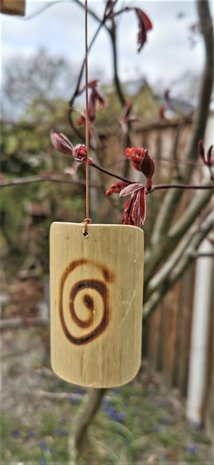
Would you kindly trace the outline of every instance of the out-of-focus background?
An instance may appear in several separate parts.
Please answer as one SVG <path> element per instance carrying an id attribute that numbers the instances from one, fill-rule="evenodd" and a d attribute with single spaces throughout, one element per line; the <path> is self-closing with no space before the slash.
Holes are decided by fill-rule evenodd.
<path id="1" fill-rule="evenodd" d="M 68 443 L 73 418 L 86 390 L 65 383 L 54 375 L 50 367 L 49 344 L 49 228 L 53 220 L 80 222 L 84 219 L 84 169 L 80 168 L 77 175 L 70 176 L 71 161 L 55 151 L 50 142 L 49 134 L 53 128 L 68 135 L 74 144 L 80 140 L 70 127 L 67 116 L 67 103 L 72 94 L 84 56 L 84 11 L 78 0 L 49 2 L 27 0 L 25 16 L 1 15 L 2 38 L 1 91 L 2 102 L 1 121 L 1 200 L 0 209 L 1 219 L 0 242 L 1 249 L 0 292 L 1 314 L 0 328 L 2 342 L 1 365 L 2 380 L 1 401 L 1 459 L 3 464 L 69 464 Z M 91 427 L 96 446 L 83 463 L 104 464 L 186 464 L 211 465 L 214 418 L 212 393 L 214 320 L 213 315 L 213 237 L 209 236 L 201 245 L 190 265 L 166 294 L 143 326 L 143 363 L 141 371 L 134 381 L 126 386 L 108 391 Z M 153 30 L 148 32 L 146 45 L 141 53 L 136 53 L 137 23 L 134 13 L 127 13 L 117 19 L 118 70 L 125 98 L 133 103 L 133 112 L 138 118 L 132 134 L 135 146 L 147 146 L 156 163 L 155 183 L 171 182 L 182 166 L 182 156 L 192 136 L 194 118 L 197 108 L 205 55 L 194 1 L 176 1 L 126 2 L 118 1 L 118 9 L 125 5 L 141 7 L 152 20 Z M 113 82 L 112 52 L 107 31 L 103 30 L 89 56 L 89 79 L 100 79 L 100 91 L 106 100 L 106 109 L 97 113 L 96 123 L 99 145 L 96 155 L 99 163 L 119 173 L 124 161 L 122 157 L 124 135 L 118 132 L 121 110 Z M 101 188 L 90 190 L 93 222 L 110 223 L 119 222 L 122 209 L 121 201 L 106 199 Z M 145 229 L 146 245 L 150 243 L 154 223 L 162 204 L 162 197 L 158 195 L 149 199 L 147 223 Z M 212 143 L 213 111 L 211 103 L 205 135 L 206 149 Z M 177 213 L 178 218 L 182 216 L 186 207 L 194 197 L 194 193 L 185 194 Z M 99 17 L 103 11 L 103 1 L 89 1 L 89 6 Z M 194 166 L 196 183 L 201 179 L 204 169 L 199 160 Z M 109 185 L 111 180 L 93 175 L 92 182 L 96 185 Z M 96 19 L 89 15 L 89 38 L 97 28 Z M 75 103 L 76 118 L 85 105 L 82 95 Z M 59 176 L 67 177 L 68 184 L 59 182 Z M 47 179 L 54 175 L 55 183 Z"/>

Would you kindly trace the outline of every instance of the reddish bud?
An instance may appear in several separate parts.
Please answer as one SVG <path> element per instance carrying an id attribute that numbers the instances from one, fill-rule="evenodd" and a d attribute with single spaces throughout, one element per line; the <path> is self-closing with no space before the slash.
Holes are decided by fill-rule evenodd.
<path id="1" fill-rule="evenodd" d="M 76 161 L 80 162 L 84 161 L 87 157 L 87 150 L 86 146 L 82 144 L 78 144 L 74 147 L 67 137 L 63 134 L 52 131 L 50 136 L 53 146 L 59 151 L 67 155 L 72 155 Z"/>
<path id="2" fill-rule="evenodd" d="M 79 144 L 75 146 L 73 150 L 73 156 L 75 160 L 80 162 L 84 161 L 87 157 L 87 149 L 85 145 Z"/>
<path id="3" fill-rule="evenodd" d="M 72 144 L 66 136 L 62 133 L 58 133 L 54 131 L 53 130 L 50 134 L 50 138 L 53 145 L 55 149 L 67 155 L 73 155 L 73 146 Z"/>
<path id="4" fill-rule="evenodd" d="M 146 176 L 147 180 L 150 180 L 149 185 L 151 184 L 151 179 L 154 173 L 155 169 L 154 161 L 151 158 L 149 154 L 147 149 L 141 148 L 136 148 L 132 147 L 126 149 L 125 154 L 131 161 L 133 166 L 136 170 L 140 171 Z"/>
<path id="5" fill-rule="evenodd" d="M 143 148 L 138 148 L 130 147 L 132 148 L 128 148 L 125 150 L 125 154 L 131 161 L 133 166 L 136 170 L 141 171 L 141 167 L 142 161 L 144 157 L 145 149 Z"/>
<path id="6" fill-rule="evenodd" d="M 145 150 L 144 157 L 143 161 L 142 162 L 141 169 L 143 173 L 146 177 L 147 178 L 147 182 L 146 186 L 148 190 L 150 190 L 152 186 L 152 178 L 154 174 L 155 169 L 155 165 L 154 162 L 149 155 L 148 150 Z"/>

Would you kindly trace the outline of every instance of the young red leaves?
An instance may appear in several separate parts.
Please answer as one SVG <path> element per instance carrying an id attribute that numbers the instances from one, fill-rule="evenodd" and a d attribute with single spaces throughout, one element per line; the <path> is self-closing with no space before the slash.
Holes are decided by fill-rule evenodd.
<path id="1" fill-rule="evenodd" d="M 50 135 L 51 141 L 55 149 L 64 154 L 72 156 L 76 161 L 80 162 L 84 161 L 87 157 L 87 151 L 86 146 L 82 144 L 77 144 L 75 147 L 64 134 L 53 131 L 52 131 Z"/>
<path id="2" fill-rule="evenodd" d="M 124 212 L 122 216 L 122 224 L 126 224 L 138 226 L 144 225 L 146 216 L 146 200 L 145 189 L 143 185 L 138 183 L 133 183 L 126 187 L 120 192 L 120 196 L 126 196 L 131 194 L 131 198 L 125 203 L 124 208 Z"/>
<path id="3" fill-rule="evenodd" d="M 137 226 L 143 226 L 145 221 L 146 213 L 146 204 L 145 189 L 143 185 L 139 183 L 132 183 L 130 184 L 120 181 L 111 185 L 109 189 L 106 191 L 106 195 L 110 195 L 114 193 L 119 193 L 120 196 L 127 196 L 131 194 L 131 198 L 125 203 L 124 207 L 124 211 L 121 220 L 122 224 L 125 224 Z"/>
<path id="4" fill-rule="evenodd" d="M 132 147 L 126 149 L 125 154 L 131 161 L 133 166 L 136 170 L 141 171 L 147 179 L 146 187 L 149 191 L 150 190 L 152 185 L 152 179 L 155 169 L 154 161 L 151 158 L 149 154 L 147 149 L 141 148 L 136 148 Z"/>
<path id="5" fill-rule="evenodd" d="M 152 185 L 152 179 L 154 172 L 155 168 L 154 161 L 150 157 L 147 149 L 141 148 L 136 148 L 132 147 L 126 149 L 125 154 L 131 161 L 134 168 L 143 173 L 146 178 L 146 185 L 141 184 L 136 182 L 132 183 L 127 183 L 122 181 L 116 182 L 110 186 L 106 192 L 106 195 L 110 195 L 114 193 L 118 193 L 121 197 L 131 195 L 131 198 L 125 203 L 124 208 L 124 212 L 122 216 L 122 223 L 132 225 L 139 226 L 143 226 L 145 222 L 146 214 L 146 193 L 151 189 Z"/>

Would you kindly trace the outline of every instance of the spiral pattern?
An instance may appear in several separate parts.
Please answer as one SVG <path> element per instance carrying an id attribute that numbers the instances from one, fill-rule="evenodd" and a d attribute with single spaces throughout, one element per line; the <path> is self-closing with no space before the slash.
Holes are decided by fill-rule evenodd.
<path id="1" fill-rule="evenodd" d="M 91 260 L 81 259 L 70 263 L 63 273 L 60 284 L 60 290 L 59 309 L 60 319 L 63 331 L 67 339 L 72 343 L 76 345 L 80 345 L 85 344 L 95 339 L 105 330 L 109 323 L 110 314 L 109 303 L 109 292 L 107 284 L 114 280 L 113 274 L 104 266 Z M 102 279 L 96 279 L 99 274 Z"/>

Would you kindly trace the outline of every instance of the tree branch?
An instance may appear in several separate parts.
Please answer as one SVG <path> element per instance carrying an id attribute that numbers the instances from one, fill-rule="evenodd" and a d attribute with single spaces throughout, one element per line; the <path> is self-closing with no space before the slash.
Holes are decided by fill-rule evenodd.
<path id="1" fill-rule="evenodd" d="M 196 234 L 192 235 L 192 231 L 188 233 L 188 238 L 185 238 L 183 250 L 186 244 L 186 253 L 180 254 L 180 261 L 178 255 L 175 256 L 171 264 L 165 272 L 164 277 L 162 277 L 162 269 L 158 274 L 151 283 L 151 287 L 148 285 L 148 290 L 152 291 L 152 292 L 144 306 L 144 310 L 143 317 L 145 321 L 151 313 L 162 300 L 164 296 L 167 292 L 183 274 L 194 258 L 195 252 L 203 240 L 207 235 L 214 227 L 214 216 L 212 212 L 206 219 L 204 223 L 201 227 Z M 191 244 L 190 248 L 188 250 L 188 244 Z"/>
<path id="2" fill-rule="evenodd" d="M 42 175 L 38 175 L 25 177 L 2 180 L 0 182 L 0 188 L 8 187 L 13 186 L 29 184 L 34 183 L 46 182 L 50 182 L 74 185 L 83 186 L 85 186 L 85 181 L 83 180 L 76 180 L 63 176 L 52 174 L 46 174 Z M 98 186 L 90 183 L 90 187 L 96 189 L 100 189 L 102 188 Z"/>
<path id="3" fill-rule="evenodd" d="M 154 275 L 155 271 L 162 261 L 167 259 L 185 233 L 186 233 L 197 217 L 203 209 L 208 203 L 213 193 L 210 189 L 199 193 L 193 200 L 181 218 L 171 229 L 160 242 L 147 251 L 145 258 L 145 276 L 144 278 L 145 284 L 146 286 L 153 275 Z"/>
<path id="4" fill-rule="evenodd" d="M 49 320 L 48 319 L 40 318 L 23 318 L 20 317 L 11 319 L 4 320 L 0 320 L 0 330 L 12 329 L 27 328 L 31 326 L 47 326 L 49 322 Z"/>
<path id="5" fill-rule="evenodd" d="M 87 393 L 84 397 L 82 402 L 78 409 L 76 414 L 73 419 L 72 424 L 71 434 L 69 440 L 69 456 L 72 464 L 75 464 L 78 456 L 78 453 L 82 446 L 82 441 L 85 436 L 87 429 L 99 408 L 103 397 L 107 389 L 88 389 Z"/>

